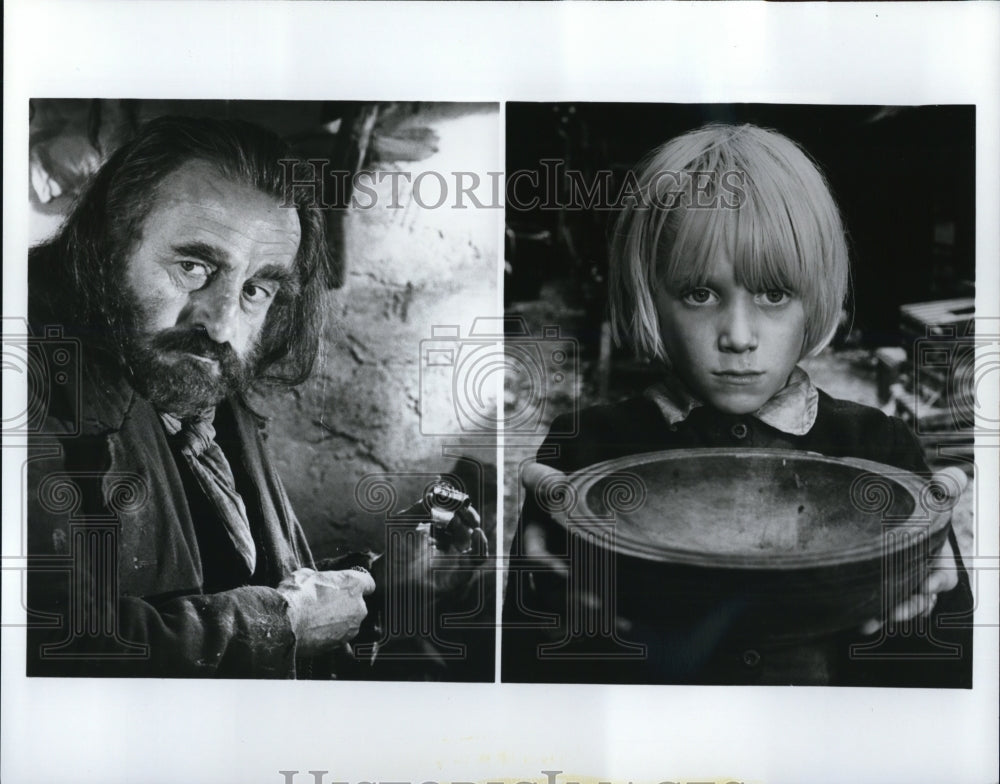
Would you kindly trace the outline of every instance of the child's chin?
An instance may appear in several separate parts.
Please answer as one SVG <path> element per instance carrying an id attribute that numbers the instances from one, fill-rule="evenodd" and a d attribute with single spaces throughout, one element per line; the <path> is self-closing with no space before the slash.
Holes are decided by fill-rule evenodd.
<path id="1" fill-rule="evenodd" d="M 710 406 L 723 413 L 734 415 L 752 414 L 762 407 L 767 400 L 767 397 L 756 394 L 734 392 L 727 394 L 717 394 L 709 396 L 708 402 Z"/>

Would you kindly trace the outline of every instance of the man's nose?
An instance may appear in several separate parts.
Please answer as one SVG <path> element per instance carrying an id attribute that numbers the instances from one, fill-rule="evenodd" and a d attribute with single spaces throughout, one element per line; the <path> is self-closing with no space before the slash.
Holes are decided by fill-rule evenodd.
<path id="1" fill-rule="evenodd" d="M 193 323 L 204 328 L 211 340 L 220 344 L 232 344 L 237 334 L 240 301 L 239 292 L 222 285 L 216 285 L 198 292 L 198 298 L 192 316 Z"/>
<path id="2" fill-rule="evenodd" d="M 758 347 L 757 327 L 755 315 L 751 306 L 744 302 L 737 301 L 732 303 L 723 312 L 719 331 L 718 344 L 721 352 L 741 353 L 754 350 Z"/>

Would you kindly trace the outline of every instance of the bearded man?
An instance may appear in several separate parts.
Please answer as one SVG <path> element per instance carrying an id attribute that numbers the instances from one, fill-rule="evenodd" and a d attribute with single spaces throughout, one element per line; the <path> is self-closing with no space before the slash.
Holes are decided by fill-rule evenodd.
<path id="1" fill-rule="evenodd" d="M 52 326 L 80 347 L 76 383 L 43 387 L 44 424 L 31 442 L 28 469 L 28 675 L 92 675 L 284 677 L 303 676 L 301 661 L 334 651 L 355 636 L 366 613 L 364 596 L 375 588 L 365 568 L 317 572 L 305 538 L 263 444 L 265 420 L 250 408 L 244 394 L 253 381 L 294 385 L 309 376 L 318 349 L 320 270 L 325 248 L 321 216 L 307 203 L 288 198 L 280 162 L 290 154 L 279 138 L 253 125 L 227 120 L 160 118 L 149 123 L 104 163 L 55 238 L 29 252 L 29 319 L 35 336 L 53 335 Z"/>

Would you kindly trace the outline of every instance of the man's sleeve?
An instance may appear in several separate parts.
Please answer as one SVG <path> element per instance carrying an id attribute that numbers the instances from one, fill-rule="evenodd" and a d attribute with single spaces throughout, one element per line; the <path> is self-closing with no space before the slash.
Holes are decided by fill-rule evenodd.
<path id="1" fill-rule="evenodd" d="M 33 623 L 28 630 L 28 676 L 205 677 L 281 678 L 294 677 L 294 638 L 284 613 L 284 599 L 273 589 L 251 586 L 211 595 L 179 598 L 157 605 L 139 599 L 123 598 L 84 618 L 84 624 L 75 624 L 74 611 L 65 604 L 51 607 L 54 626 Z M 39 594 L 29 577 L 29 595 L 32 599 Z"/>
<path id="2" fill-rule="evenodd" d="M 295 677 L 295 640 L 287 614 L 287 602 L 274 587 L 249 586 L 207 595 L 189 593 L 141 598 L 122 596 L 117 571 L 123 567 L 118 550 L 114 519 L 80 526 L 58 509 L 58 497 L 41 503 L 36 481 L 66 468 L 60 456 L 44 459 L 28 472 L 28 485 L 27 670 L 29 676 L 200 677 L 279 678 Z"/>

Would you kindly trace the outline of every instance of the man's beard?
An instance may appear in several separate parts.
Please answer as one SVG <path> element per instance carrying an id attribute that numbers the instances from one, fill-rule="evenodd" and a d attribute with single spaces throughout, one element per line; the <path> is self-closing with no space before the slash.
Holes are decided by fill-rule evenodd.
<path id="1" fill-rule="evenodd" d="M 241 360 L 230 345 L 215 342 L 200 328 L 175 328 L 160 332 L 148 338 L 133 338 L 126 348 L 126 356 L 137 388 L 159 411 L 172 414 L 181 419 L 194 417 L 215 406 L 227 396 L 246 390 L 253 380 L 257 354 L 256 348 L 246 359 Z M 209 363 L 198 356 L 215 361 Z"/>
<path id="2" fill-rule="evenodd" d="M 260 342 L 254 345 L 247 357 L 240 360 L 232 346 L 213 341 L 202 327 L 176 327 L 148 335 L 142 334 L 142 325 L 150 322 L 140 304 L 130 292 L 123 290 L 118 301 L 113 306 L 118 312 L 123 325 L 121 350 L 135 387 L 158 411 L 171 414 L 181 419 L 197 417 L 230 395 L 245 391 L 254 382 L 260 353 Z"/>

